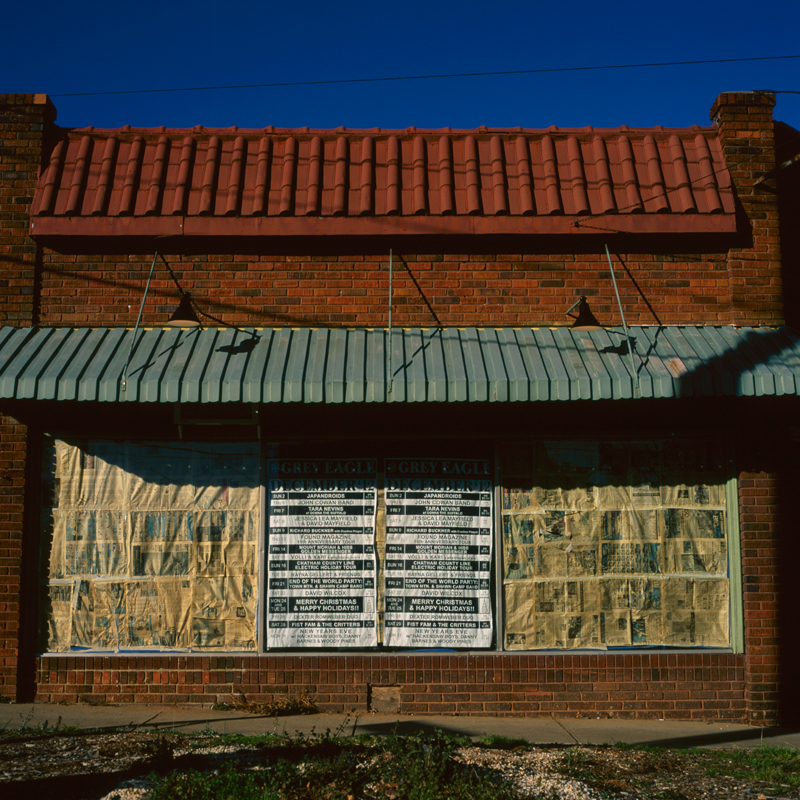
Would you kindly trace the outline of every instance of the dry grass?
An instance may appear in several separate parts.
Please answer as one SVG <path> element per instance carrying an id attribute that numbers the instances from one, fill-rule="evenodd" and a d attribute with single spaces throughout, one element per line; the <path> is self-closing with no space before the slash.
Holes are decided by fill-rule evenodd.
<path id="1" fill-rule="evenodd" d="M 231 694 L 228 702 L 217 703 L 211 707 L 215 710 L 234 710 L 244 713 L 261 716 L 279 716 L 317 714 L 319 710 L 310 694 L 306 692 L 296 695 L 292 695 L 267 703 L 257 703 L 249 700 L 242 691 L 236 696 Z"/>

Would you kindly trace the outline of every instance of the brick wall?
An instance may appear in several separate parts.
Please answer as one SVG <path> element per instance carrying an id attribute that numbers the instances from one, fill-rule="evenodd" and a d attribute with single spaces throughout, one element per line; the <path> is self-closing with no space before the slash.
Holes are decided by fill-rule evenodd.
<path id="1" fill-rule="evenodd" d="M 777 722 L 779 678 L 778 625 L 778 531 L 777 476 L 771 472 L 741 473 L 739 482 L 740 502 L 740 527 L 745 640 L 745 696 L 748 718 L 753 724 L 773 724 Z"/>
<path id="2" fill-rule="evenodd" d="M 393 324 L 414 326 L 451 325 L 563 325 L 569 322 L 564 312 L 584 293 L 601 323 L 619 325 L 619 314 L 605 254 L 591 254 L 403 254 L 418 288 L 395 253 Z M 192 293 L 201 310 L 238 325 L 349 325 L 384 326 L 388 323 L 388 243 L 386 253 L 291 257 L 228 254 L 193 256 L 165 253 L 182 286 Z M 614 253 L 615 268 L 628 324 L 778 324 L 781 308 L 757 304 L 732 310 L 729 301 L 732 289 L 727 253 L 671 255 Z M 66 255 L 44 251 L 41 288 L 41 321 L 43 325 L 135 324 L 153 255 Z M 177 304 L 176 288 L 163 267 L 157 267 L 143 319 L 147 325 L 165 321 Z"/>
<path id="3" fill-rule="evenodd" d="M 780 240 L 782 271 L 783 297 L 787 324 L 796 327 L 800 326 L 800 245 L 800 226 L 796 223 L 800 216 L 800 162 L 795 162 L 789 168 L 778 168 L 774 181 L 777 199 L 780 209 Z M 794 158 L 800 151 L 800 141 L 797 137 L 797 130 L 785 123 L 775 122 L 776 163 L 780 165 Z"/>
<path id="4" fill-rule="evenodd" d="M 33 320 L 35 299 L 34 281 L 38 248 L 28 234 L 30 224 L 29 213 L 42 161 L 44 141 L 53 128 L 55 109 L 46 95 L 19 94 L 0 94 L 0 325 L 30 325 Z"/>
<path id="5" fill-rule="evenodd" d="M 766 187 L 755 187 L 755 180 L 775 166 L 775 138 L 772 112 L 776 101 L 773 93 L 722 93 L 711 108 L 711 118 L 719 127 L 725 161 L 732 178 L 743 213 L 740 217 L 740 227 L 746 234 L 750 226 L 750 237 L 744 246 L 731 248 L 728 254 L 728 272 L 730 283 L 730 311 L 732 324 L 749 324 L 754 317 L 781 319 L 783 314 L 779 227 L 776 195 Z"/>
<path id="6" fill-rule="evenodd" d="M 20 665 L 20 624 L 22 580 L 23 528 L 27 431 L 24 426 L 7 417 L 0 417 L 0 698 L 17 699 L 18 672 Z"/>
<path id="7" fill-rule="evenodd" d="M 395 275 L 395 321 L 403 325 L 538 325 L 566 323 L 564 312 L 582 293 L 590 297 L 600 322 L 618 324 L 619 316 L 601 239 L 589 246 L 581 236 L 564 248 L 532 237 L 533 252 L 500 251 L 496 241 L 479 252 L 477 241 L 450 237 L 430 253 L 410 244 L 405 252 L 394 242 L 370 247 L 371 256 L 355 246 L 350 254 L 335 253 L 266 255 L 251 244 L 248 252 L 194 254 L 173 252 L 167 255 L 202 308 L 234 324 L 301 325 L 385 325 L 388 320 L 388 247 L 405 258 L 419 285 L 418 289 L 397 257 Z M 623 236 L 609 243 L 614 254 L 626 316 L 631 324 L 781 324 L 783 317 L 776 195 L 752 184 L 774 165 L 773 95 L 761 93 L 723 93 L 712 107 L 740 208 L 740 233 L 734 242 L 719 243 L 719 239 L 652 237 L 646 247 Z M 41 291 L 41 323 L 49 325 L 134 324 L 152 256 L 151 242 L 142 254 L 98 254 L 98 246 L 88 241 L 70 245 L 70 254 L 45 249 L 39 266 L 36 245 L 27 235 L 29 207 L 41 164 L 56 136 L 55 110 L 45 95 L 0 95 L 0 323 L 29 324 L 38 316 Z M 145 321 L 152 323 L 168 314 L 176 295 L 168 275 L 160 268 Z"/>
<path id="8" fill-rule="evenodd" d="M 35 322 L 37 300 L 35 279 L 38 257 L 37 244 L 28 236 L 30 206 L 42 162 L 46 138 L 53 129 L 56 109 L 45 95 L 23 94 L 0 94 L 0 325 L 26 326 Z M 13 419 L 0 416 L 0 697 L 17 699 L 20 664 L 20 646 L 21 580 L 23 564 L 23 521 L 24 513 L 27 428 Z"/>
<path id="9" fill-rule="evenodd" d="M 38 701 L 96 702 L 189 703 L 225 702 L 241 691 L 251 703 L 264 703 L 307 692 L 323 711 L 369 711 L 372 697 L 381 687 L 397 687 L 398 709 L 402 713 L 545 716 L 739 720 L 745 719 L 744 662 L 740 655 L 660 654 L 609 655 L 514 655 L 234 656 L 49 657 L 38 660 Z"/>
<path id="10" fill-rule="evenodd" d="M 563 312 L 585 293 L 602 324 L 619 324 L 619 314 L 602 242 L 575 237 L 566 248 L 546 239 L 531 237 L 531 252 L 498 251 L 498 242 L 441 236 L 436 249 L 423 251 L 413 243 L 404 250 L 394 240 L 347 253 L 324 251 L 324 242 L 310 242 L 306 253 L 276 255 L 265 250 L 273 243 L 240 245 L 245 250 L 225 252 L 224 240 L 213 242 L 218 252 L 197 254 L 178 250 L 166 240 L 159 243 L 182 283 L 204 310 L 234 325 L 386 325 L 388 321 L 388 248 L 395 248 L 394 322 L 399 325 L 561 325 L 569 322 Z M 647 243 L 622 236 L 610 241 L 627 321 L 632 324 L 713 324 L 770 325 L 783 323 L 778 216 L 775 194 L 752 185 L 761 174 L 774 166 L 773 95 L 758 93 L 724 93 L 712 107 L 739 206 L 739 233 L 731 239 L 648 236 Z M 80 254 L 44 250 L 41 281 L 41 321 L 46 325 L 134 324 L 153 254 L 98 254 L 97 246 L 85 241 Z M 144 317 L 149 325 L 165 319 L 176 303 L 175 286 L 160 265 Z"/>

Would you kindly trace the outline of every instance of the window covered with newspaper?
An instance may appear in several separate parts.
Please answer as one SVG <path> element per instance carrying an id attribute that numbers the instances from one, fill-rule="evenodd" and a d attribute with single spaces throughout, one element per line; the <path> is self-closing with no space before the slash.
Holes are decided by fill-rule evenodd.
<path id="1" fill-rule="evenodd" d="M 502 577 L 504 592 L 504 649 L 573 648 L 602 648 L 616 646 L 729 646 L 729 593 L 724 461 L 718 447 L 707 441 L 545 441 L 502 448 Z"/>
<path id="2" fill-rule="evenodd" d="M 86 648 L 94 650 L 179 649 L 208 650 L 252 650 L 256 649 L 257 545 L 259 522 L 259 449 L 257 444 L 151 444 L 98 441 L 47 441 L 43 473 L 41 647 L 52 652 Z"/>

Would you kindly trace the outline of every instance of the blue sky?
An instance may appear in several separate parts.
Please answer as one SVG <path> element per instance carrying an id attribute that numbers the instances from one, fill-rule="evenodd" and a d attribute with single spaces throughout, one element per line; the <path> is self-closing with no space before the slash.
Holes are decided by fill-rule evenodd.
<path id="1" fill-rule="evenodd" d="M 800 59 L 722 64 L 314 86 L 67 97 L 71 93 L 348 79 L 755 57 L 800 54 L 797 26 L 800 10 L 798 0 L 761 0 L 751 4 L 676 0 L 672 2 L 514 2 L 404 2 L 291 3 L 248 0 L 141 0 L 127 3 L 42 0 L 34 4 L 12 3 L 4 11 L 3 67 L 0 71 L 0 92 L 42 92 L 54 96 L 59 124 L 68 127 L 187 126 L 400 128 L 545 127 L 687 126 L 709 124 L 709 109 L 720 91 L 761 89 L 800 90 Z M 775 117 L 800 129 L 800 94 L 779 94 Z"/>

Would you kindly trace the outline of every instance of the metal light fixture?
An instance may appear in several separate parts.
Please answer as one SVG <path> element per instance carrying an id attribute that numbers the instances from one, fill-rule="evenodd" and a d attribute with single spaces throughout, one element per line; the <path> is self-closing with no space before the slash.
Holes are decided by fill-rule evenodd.
<path id="1" fill-rule="evenodd" d="M 200 326 L 200 322 L 193 308 L 190 294 L 181 287 L 173 271 L 165 259 L 160 256 L 181 295 L 178 307 L 166 324 L 170 326 L 182 328 L 192 328 Z M 154 255 L 136 323 L 122 374 L 121 385 L 122 392 L 126 392 L 127 386 L 127 372 L 141 322 L 144 307 L 148 294 L 157 261 L 160 254 L 156 251 Z"/>
<path id="2" fill-rule="evenodd" d="M 131 357 L 136 343 L 145 304 L 157 261 L 160 257 L 170 275 L 180 295 L 180 300 L 177 308 L 163 325 L 184 329 L 194 329 L 202 326 L 198 314 L 222 325 L 248 334 L 251 338 L 236 345 L 225 345 L 218 349 L 227 352 L 242 352 L 251 350 L 261 337 L 253 331 L 245 331 L 199 309 L 194 303 L 189 292 L 185 291 L 178 281 L 177 277 L 165 258 L 157 252 L 154 255 L 136 323 L 129 348 L 121 379 L 121 392 L 127 392 L 127 375 Z"/>
<path id="3" fill-rule="evenodd" d="M 603 326 L 598 321 L 589 307 L 586 296 L 581 296 L 579 300 L 565 313 L 574 320 L 571 329 L 577 331 L 591 331 L 602 330 Z M 569 312 L 578 307 L 578 312 L 575 316 Z"/>
<path id="4" fill-rule="evenodd" d="M 172 315 L 166 324 L 169 326 L 183 328 L 191 328 L 200 326 L 201 324 L 192 306 L 192 300 L 189 292 L 183 291 L 178 307 Z"/>
<path id="5" fill-rule="evenodd" d="M 605 248 L 613 285 L 620 313 L 623 330 L 623 335 L 616 331 L 612 331 L 623 338 L 618 351 L 621 355 L 627 353 L 630 363 L 631 371 L 637 393 L 639 392 L 639 376 L 633 359 L 636 343 L 635 337 L 631 336 L 628 330 L 616 280 L 615 272 L 609 248 L 606 243 Z M 567 310 L 566 315 L 574 320 L 570 330 L 579 331 L 597 331 L 605 329 L 598 321 L 590 309 L 586 297 L 582 296 Z M 578 311 L 577 315 L 569 313 L 577 307 Z"/>

